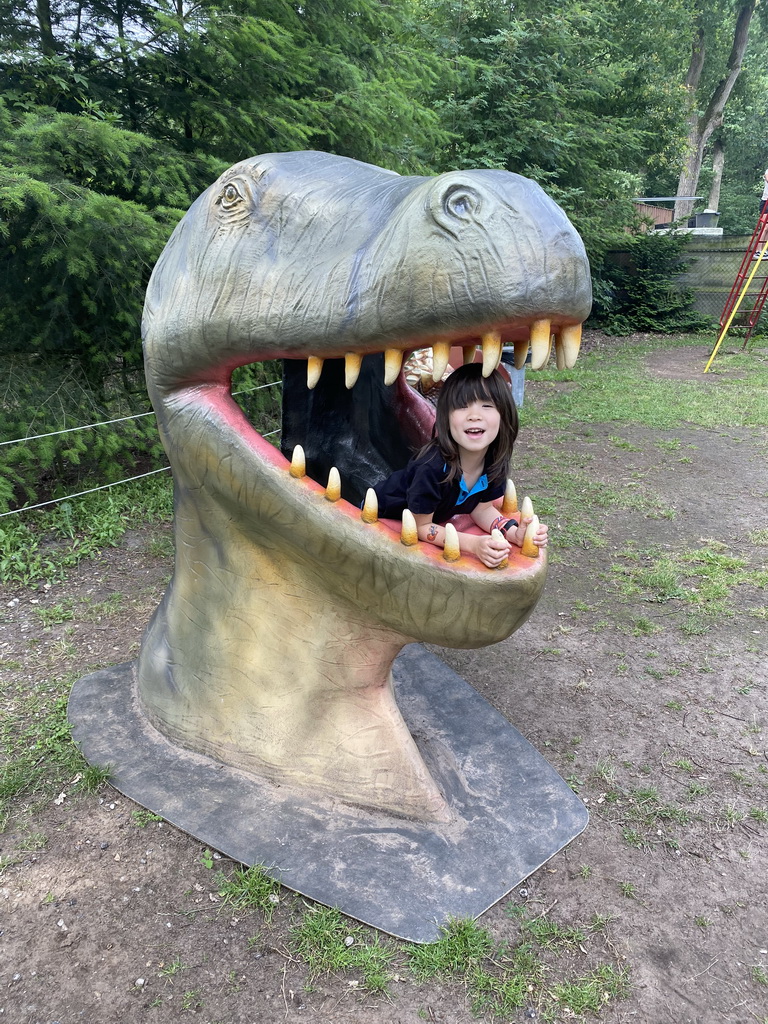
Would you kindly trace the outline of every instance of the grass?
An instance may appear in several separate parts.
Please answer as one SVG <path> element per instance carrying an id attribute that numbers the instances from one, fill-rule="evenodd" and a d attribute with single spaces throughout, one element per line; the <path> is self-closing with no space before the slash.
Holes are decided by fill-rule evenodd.
<path id="1" fill-rule="evenodd" d="M 0 583 L 31 584 L 65 579 L 68 571 L 85 559 L 94 557 L 105 547 L 117 545 L 128 529 L 154 522 L 168 522 L 172 515 L 172 484 L 170 477 L 158 476 L 136 483 L 98 492 L 42 510 L 10 516 L 0 521 Z"/>
<path id="2" fill-rule="evenodd" d="M 677 601 L 687 610 L 685 632 L 693 636 L 708 629 L 707 620 L 744 611 L 744 586 L 763 592 L 768 586 L 768 570 L 763 566 L 751 566 L 746 558 L 733 553 L 721 542 L 710 540 L 700 547 L 675 552 L 654 547 L 642 552 L 632 548 L 625 549 L 619 556 L 623 561 L 614 563 L 611 571 L 624 597 L 638 597 L 649 602 L 660 604 Z M 739 590 L 739 602 L 733 602 L 734 593 Z"/>
<path id="3" fill-rule="evenodd" d="M 20 694 L 0 721 L 0 746 L 6 759 L 0 768 L 0 815 L 14 801 L 23 797 L 32 801 L 48 799 L 61 792 L 94 791 L 109 778 L 109 767 L 88 765 L 71 737 L 71 730 L 66 715 L 67 702 L 72 679 L 67 677 L 40 686 L 29 693 Z"/>
<path id="4" fill-rule="evenodd" d="M 271 921 L 275 909 L 279 902 L 280 884 L 266 873 L 266 869 L 261 865 L 255 865 L 251 867 L 238 867 L 229 878 L 222 873 L 217 876 L 218 891 L 223 900 L 223 906 L 229 906 L 234 909 L 259 909 L 267 921 Z"/>
<path id="5" fill-rule="evenodd" d="M 525 428 L 543 425 L 556 429 L 573 430 L 574 423 L 608 423 L 639 424 L 661 430 L 672 430 L 684 424 L 693 424 L 708 428 L 768 426 L 768 360 L 750 353 L 719 356 L 713 366 L 714 374 L 701 382 L 661 379 L 647 373 L 644 366 L 645 357 L 659 350 L 702 344 L 702 336 L 645 336 L 633 340 L 632 344 L 582 356 L 570 372 L 542 371 L 535 379 L 542 384 L 552 384 L 551 388 L 538 388 L 535 398 L 526 396 L 522 418 Z M 574 386 L 566 389 L 561 386 L 568 381 Z"/>

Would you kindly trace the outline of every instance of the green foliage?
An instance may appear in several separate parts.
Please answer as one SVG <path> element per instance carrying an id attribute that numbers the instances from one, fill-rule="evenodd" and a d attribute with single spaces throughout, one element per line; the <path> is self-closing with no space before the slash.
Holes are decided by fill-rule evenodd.
<path id="1" fill-rule="evenodd" d="M 685 3 L 645 0 L 640 9 L 611 4 L 587 5 L 577 2 L 522 2 L 504 6 L 483 0 L 460 4 L 450 0 L 424 0 L 423 5 L 437 35 L 436 43 L 458 72 L 445 77 L 435 104 L 455 140 L 440 159 L 440 167 L 463 166 L 499 167 L 536 179 L 567 212 L 585 240 L 590 258 L 597 263 L 604 249 L 632 219 L 632 198 L 638 195 L 647 163 L 670 146 L 682 128 L 684 117 L 682 94 L 674 81 L 686 46 L 680 28 L 691 19 Z"/>
<path id="2" fill-rule="evenodd" d="M 95 388 L 116 368 L 140 366 L 140 322 L 144 290 L 152 268 L 176 222 L 204 182 L 221 166 L 209 161 L 184 161 L 153 140 L 92 119 L 39 108 L 32 112 L 12 116 L 5 110 L 3 142 L 0 146 L 0 274 L 5 285 L 0 293 L 0 352 L 76 358 Z"/>
<path id="3" fill-rule="evenodd" d="M 615 263 L 610 258 L 617 259 L 616 254 L 610 254 L 603 268 L 603 279 L 608 282 L 608 292 L 596 304 L 592 318 L 597 325 L 612 334 L 625 335 L 637 332 L 669 333 L 700 330 L 708 326 L 710 322 L 692 309 L 692 293 L 678 287 L 674 281 L 689 265 L 685 258 L 685 236 L 651 232 L 625 236 L 622 252 Z"/>
<path id="4" fill-rule="evenodd" d="M 160 476 L 92 494 L 39 511 L 0 518 L 0 582 L 24 584 L 60 579 L 83 558 L 91 557 L 107 546 L 115 545 L 128 528 L 151 521 L 170 520 L 172 513 L 172 490 L 170 478 Z"/>

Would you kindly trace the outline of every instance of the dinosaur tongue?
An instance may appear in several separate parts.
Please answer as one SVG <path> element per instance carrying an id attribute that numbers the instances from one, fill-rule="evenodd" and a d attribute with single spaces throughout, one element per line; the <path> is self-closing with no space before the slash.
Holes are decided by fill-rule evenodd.
<path id="1" fill-rule="evenodd" d="M 326 360 L 320 379 L 313 390 L 307 388 L 307 362 L 300 360 L 284 361 L 282 435 L 281 452 L 290 459 L 294 446 L 300 444 L 306 453 L 307 474 L 324 486 L 333 465 L 340 471 L 344 499 L 359 506 L 368 488 L 404 465 L 412 453 L 430 438 L 434 419 L 434 408 L 407 384 L 402 372 L 391 386 L 384 385 L 384 354 L 370 354 L 363 358 L 359 377 L 353 389 L 346 389 L 344 360 Z"/>

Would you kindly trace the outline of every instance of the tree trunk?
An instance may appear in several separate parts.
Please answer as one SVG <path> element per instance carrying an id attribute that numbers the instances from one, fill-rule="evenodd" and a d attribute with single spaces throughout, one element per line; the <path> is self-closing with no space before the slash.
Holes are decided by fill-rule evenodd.
<path id="1" fill-rule="evenodd" d="M 54 56 L 56 52 L 56 44 L 52 29 L 52 25 L 50 4 L 49 0 L 36 0 L 36 15 L 40 37 L 41 51 L 46 57 Z"/>
<path id="2" fill-rule="evenodd" d="M 697 116 L 697 91 L 706 55 L 701 27 L 693 43 L 691 59 L 685 85 L 689 95 L 690 115 L 686 152 L 677 188 L 677 196 L 692 196 L 697 187 L 705 150 L 712 133 L 722 124 L 724 109 L 739 75 L 748 43 L 750 25 L 757 0 L 743 0 L 739 7 L 734 28 L 733 39 L 726 72 L 711 95 L 701 116 Z M 694 204 L 692 200 L 678 199 L 675 204 L 674 215 L 675 221 L 690 216 Z"/>
<path id="3" fill-rule="evenodd" d="M 724 166 L 725 154 L 725 149 L 722 140 L 717 139 L 713 146 L 713 177 L 707 207 L 710 210 L 717 211 L 718 207 Z"/>

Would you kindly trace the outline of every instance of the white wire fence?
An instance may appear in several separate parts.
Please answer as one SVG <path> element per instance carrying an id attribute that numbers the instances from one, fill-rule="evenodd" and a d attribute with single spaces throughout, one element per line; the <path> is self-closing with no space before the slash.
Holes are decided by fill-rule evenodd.
<path id="1" fill-rule="evenodd" d="M 21 513 L 52 506 L 76 498 L 169 471 L 171 467 L 167 465 L 159 468 L 71 494 L 30 505 L 25 505 L 15 509 L 0 513 L 0 519 Z M 0 441 L 0 447 L 24 443 L 74 432 L 97 428 L 156 415 L 153 409 L 145 412 L 63 429 L 9 440 Z M 283 379 L 232 392 L 233 397 L 274 387 L 282 384 Z M 261 435 L 266 438 L 280 433 L 280 427 Z"/>

